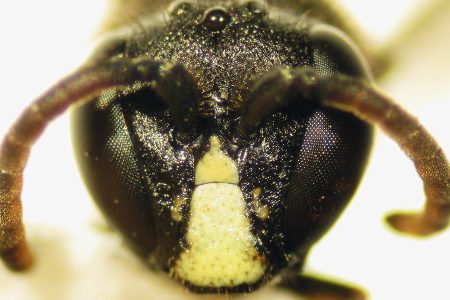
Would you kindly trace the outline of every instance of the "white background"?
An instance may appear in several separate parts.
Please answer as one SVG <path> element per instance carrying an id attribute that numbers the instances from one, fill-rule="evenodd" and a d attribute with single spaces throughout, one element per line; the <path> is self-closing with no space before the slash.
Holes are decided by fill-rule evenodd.
<path id="1" fill-rule="evenodd" d="M 116 235 L 109 232 L 81 184 L 71 152 L 67 113 L 51 125 L 34 149 L 26 173 L 23 197 L 26 223 L 30 242 L 36 255 L 36 266 L 31 272 L 19 275 L 10 273 L 0 264 L 0 299 L 12 300 L 21 299 L 128 299 L 196 299 L 200 296 L 190 296 L 169 279 L 150 273 L 124 248 Z M 450 269 L 450 231 L 427 239 L 414 239 L 398 235 L 384 225 L 382 217 L 392 209 L 420 208 L 423 200 L 421 184 L 412 166 L 395 144 L 383 135 L 378 133 L 370 165 L 358 193 L 338 223 L 313 250 L 307 265 L 307 270 L 355 283 L 366 288 L 374 299 L 450 299 L 448 276 Z M 104 1 L 81 0 L 75 1 L 16 1 L 0 4 L 0 136 L 28 103 L 81 63 L 91 50 L 91 37 L 104 11 Z M 418 117 L 450 155 L 449 121 L 450 105 L 450 5 L 446 6 L 409 43 L 396 61 L 392 70 L 380 85 L 390 95 Z M 351 8 L 361 27 L 367 30 L 370 39 L 383 43 L 423 10 L 432 1 L 420 0 L 372 1 L 342 0 Z M 245 299 L 293 299 L 292 295 L 266 289 Z"/>

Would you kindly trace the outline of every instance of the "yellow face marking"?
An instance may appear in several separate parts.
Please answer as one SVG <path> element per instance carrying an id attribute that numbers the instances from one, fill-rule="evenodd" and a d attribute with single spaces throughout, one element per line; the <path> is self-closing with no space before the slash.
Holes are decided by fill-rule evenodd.
<path id="1" fill-rule="evenodd" d="M 268 218 L 269 214 L 269 210 L 267 206 L 268 205 L 264 205 L 260 202 L 260 198 L 262 191 L 260 187 L 256 188 L 252 191 L 252 202 L 255 212 L 256 215 L 260 220 L 264 221 Z"/>
<path id="2" fill-rule="evenodd" d="M 198 163 L 195 170 L 195 185 L 217 182 L 225 183 L 238 184 L 239 182 L 239 176 L 236 162 L 234 161 L 220 149 L 220 142 L 217 136 L 212 136 L 210 139 L 210 149 L 204 155 Z"/>
<path id="3" fill-rule="evenodd" d="M 230 287 L 246 283 L 254 283 L 263 277 L 266 268 L 265 257 L 259 254 L 255 247 L 256 240 L 251 231 L 250 224 L 245 212 L 244 196 L 237 185 L 225 183 L 212 183 L 199 186 L 195 189 L 191 200 L 190 221 L 188 225 L 186 238 L 190 248 L 182 253 L 176 263 L 173 270 L 176 276 L 199 286 L 216 287 Z"/>
<path id="4" fill-rule="evenodd" d="M 190 204 L 190 211 L 186 237 L 189 247 L 180 255 L 171 271 L 176 277 L 190 282 L 195 285 L 205 287 L 233 287 L 238 285 L 255 283 L 262 278 L 267 267 L 266 259 L 264 255 L 259 254 L 255 246 L 257 241 L 251 230 L 251 225 L 246 212 L 246 205 L 243 194 L 238 185 L 239 181 L 237 164 L 220 149 L 220 142 L 217 136 L 211 136 L 210 141 L 210 148 L 198 162 L 195 172 L 195 187 Z"/>
<path id="5" fill-rule="evenodd" d="M 171 208 L 171 216 L 173 220 L 177 222 L 181 222 L 183 219 L 182 213 L 182 209 L 186 202 L 186 200 L 180 196 L 176 196 L 174 200 L 174 204 Z"/>

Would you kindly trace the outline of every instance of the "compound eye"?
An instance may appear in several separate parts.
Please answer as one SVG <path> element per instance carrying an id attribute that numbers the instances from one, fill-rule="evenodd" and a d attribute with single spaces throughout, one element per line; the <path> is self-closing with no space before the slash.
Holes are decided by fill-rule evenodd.
<path id="1" fill-rule="evenodd" d="M 371 80 L 372 76 L 369 70 L 368 64 L 358 49 L 349 36 L 336 28 L 325 24 L 317 24 L 310 27 L 309 35 L 312 41 L 313 47 L 314 65 L 319 75 L 324 76 L 332 76 L 338 73 L 344 74 L 364 79 Z"/>
<path id="2" fill-rule="evenodd" d="M 211 31 L 218 31 L 223 30 L 226 26 L 231 20 L 231 16 L 225 9 L 217 7 L 216 8 L 212 8 L 206 11 L 205 12 L 202 23 Z"/>
<path id="3" fill-rule="evenodd" d="M 176 1 L 171 4 L 169 8 L 169 12 L 171 16 L 179 16 L 185 14 L 185 13 L 191 11 L 193 8 L 194 4 L 192 1 L 188 1 L 185 0 L 181 1 Z"/>

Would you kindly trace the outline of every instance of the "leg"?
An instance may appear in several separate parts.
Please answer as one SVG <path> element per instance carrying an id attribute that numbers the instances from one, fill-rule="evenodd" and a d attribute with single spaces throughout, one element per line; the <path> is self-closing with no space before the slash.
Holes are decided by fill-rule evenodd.
<path id="1" fill-rule="evenodd" d="M 280 288 L 289 290 L 305 297 L 308 299 L 321 300 L 364 300 L 366 297 L 363 291 L 355 287 L 314 277 L 298 274 L 290 270 L 283 278 L 281 283 L 279 285 Z"/>
<path id="2" fill-rule="evenodd" d="M 22 114 L 8 132 L 0 146 L 0 257 L 11 270 L 23 270 L 31 267 L 32 261 L 26 242 L 22 220 L 21 196 L 23 172 L 26 165 L 32 145 L 40 136 L 49 122 L 66 110 L 70 105 L 93 99 L 105 89 L 118 87 L 132 84 L 138 81 L 148 82 L 154 81 L 158 84 L 161 80 L 161 70 L 165 68 L 165 73 L 170 74 L 171 69 L 167 70 L 167 66 L 148 59 L 140 60 L 119 59 L 92 67 L 83 68 L 59 83 L 30 105 Z"/>
<path id="3" fill-rule="evenodd" d="M 391 226 L 402 232 L 418 235 L 429 235 L 444 228 L 448 225 L 450 214 L 450 165 L 443 151 L 433 138 L 417 120 L 389 99 L 380 93 L 370 84 L 362 80 L 343 75 L 325 78 L 318 78 L 313 69 L 303 68 L 294 70 L 276 70 L 268 75 L 258 82 L 250 93 L 248 102 L 243 110 L 242 125 L 242 134 L 268 114 L 280 107 L 286 106 L 295 101 L 304 101 L 306 105 L 322 105 L 351 113 L 363 120 L 381 127 L 390 137 L 396 141 L 404 152 L 413 162 L 419 175 L 423 182 L 426 198 L 426 203 L 423 212 L 415 213 L 399 213 L 389 216 L 387 220 Z M 252 102 L 258 100 L 258 106 Z"/>

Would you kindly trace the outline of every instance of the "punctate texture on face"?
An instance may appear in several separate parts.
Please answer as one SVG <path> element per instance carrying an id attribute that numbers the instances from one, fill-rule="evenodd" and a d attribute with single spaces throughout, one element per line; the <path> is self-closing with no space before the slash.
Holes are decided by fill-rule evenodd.
<path id="1" fill-rule="evenodd" d="M 367 125 L 348 114 L 295 101 L 291 105 L 270 111 L 244 133 L 241 127 L 244 109 L 255 115 L 266 100 L 264 96 L 249 99 L 249 93 L 262 77 L 277 68 L 289 69 L 311 67 L 321 76 L 343 73 L 358 77 L 365 77 L 350 48 L 331 33 L 317 36 L 310 32 L 316 20 L 289 13 L 251 3 L 227 2 L 217 6 L 200 1 L 179 4 L 164 21 L 159 14 L 140 18 L 140 30 L 120 29 L 94 53 L 93 62 L 118 58 L 151 58 L 162 63 L 159 82 L 138 82 L 122 90 L 106 90 L 97 100 L 75 108 L 73 115 L 75 150 L 85 182 L 94 198 L 113 226 L 121 232 L 129 245 L 155 268 L 163 270 L 194 292 L 244 292 L 254 290 L 274 277 L 285 267 L 302 263 L 310 247 L 334 222 L 354 192 L 366 162 L 372 132 Z"/>

